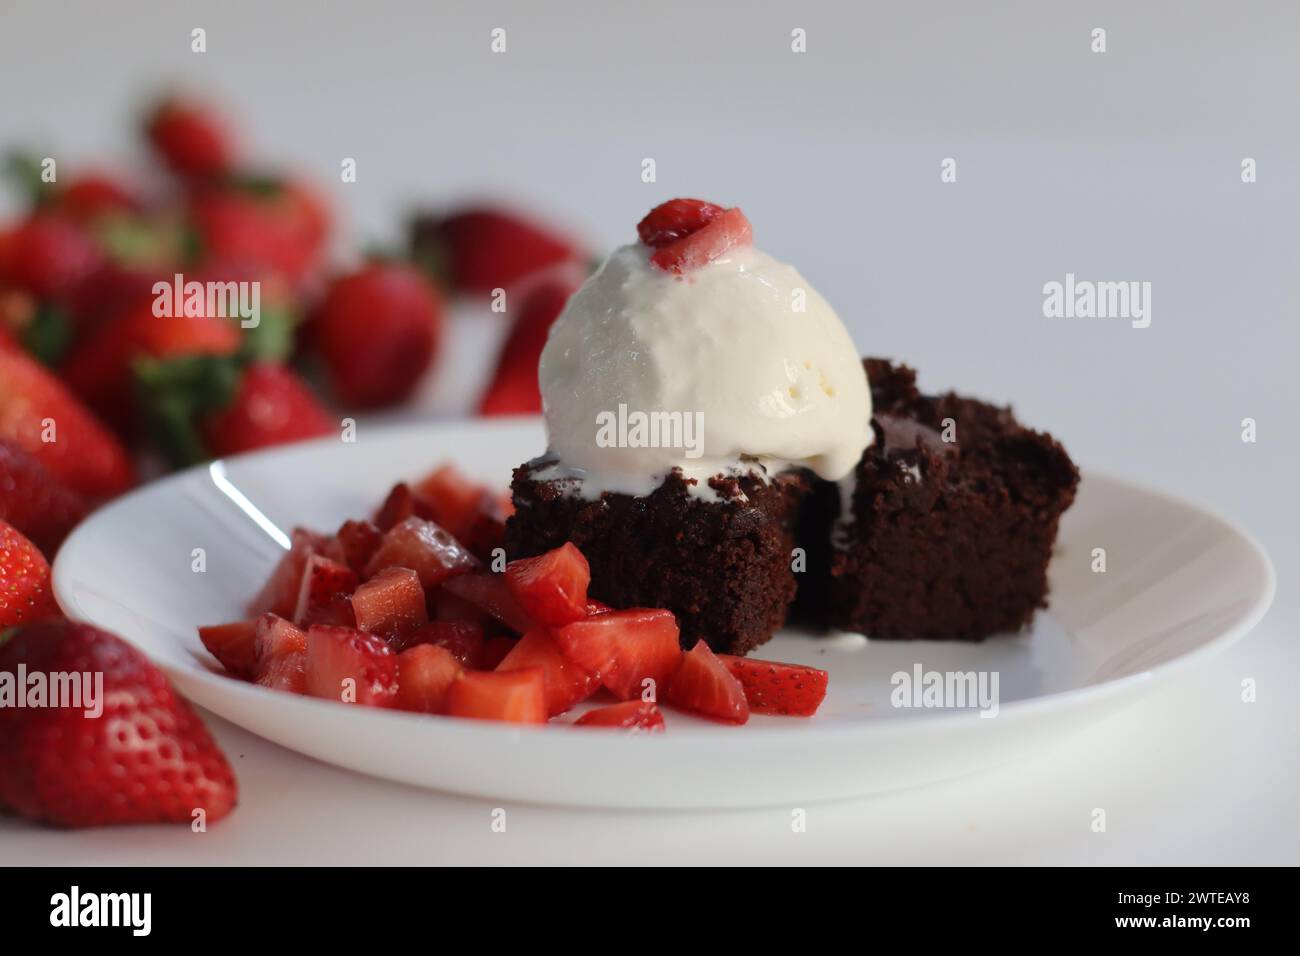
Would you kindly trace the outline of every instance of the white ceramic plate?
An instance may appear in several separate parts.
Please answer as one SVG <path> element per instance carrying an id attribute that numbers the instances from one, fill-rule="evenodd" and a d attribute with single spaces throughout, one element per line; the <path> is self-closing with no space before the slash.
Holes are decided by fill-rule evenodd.
<path id="1" fill-rule="evenodd" d="M 332 530 L 346 517 L 368 514 L 395 480 L 417 477 L 445 458 L 475 477 L 504 485 L 513 466 L 542 450 L 541 424 L 530 421 L 413 425 L 363 430 L 354 444 L 324 440 L 231 459 L 150 484 L 95 514 L 65 543 L 53 571 L 56 594 L 67 613 L 118 633 L 150 654 L 187 697 L 257 734 L 327 762 L 403 782 L 507 800 L 617 807 L 788 806 L 921 785 L 1010 761 L 1109 714 L 1146 691 L 1154 678 L 1237 640 L 1261 618 L 1274 596 L 1274 570 L 1252 537 L 1203 508 L 1113 478 L 1088 473 L 1065 520 L 1052 568 L 1052 605 L 1029 632 L 976 644 L 873 642 L 852 634 L 821 638 L 785 632 L 760 651 L 762 657 L 817 665 L 830 671 L 830 691 L 820 713 L 812 719 L 755 717 L 744 727 L 719 726 L 669 711 L 667 734 L 631 736 L 554 726 L 533 728 L 373 710 L 275 692 L 221 676 L 196 636 L 196 625 L 237 619 L 276 561 L 280 537 L 295 524 Z M 999 708 L 991 719 L 974 710 L 893 707 L 893 674 L 921 671 L 997 673 Z M 1106 573 L 1092 571 L 1094 548 L 1106 549 Z M 206 572 L 192 570 L 198 547 L 206 553 Z"/>

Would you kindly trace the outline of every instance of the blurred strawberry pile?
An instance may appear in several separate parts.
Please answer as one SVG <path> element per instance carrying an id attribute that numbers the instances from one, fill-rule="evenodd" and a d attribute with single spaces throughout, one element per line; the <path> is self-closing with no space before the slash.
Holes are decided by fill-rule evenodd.
<path id="1" fill-rule="evenodd" d="M 448 300 L 457 296 L 477 298 L 509 316 L 510 330 L 477 409 L 484 415 L 540 411 L 535 367 L 550 324 L 585 274 L 587 256 L 562 234 L 502 209 L 477 207 L 412 217 L 408 248 L 341 271 L 330 263 L 333 218 L 324 193 L 294 175 L 251 168 L 225 120 L 205 104 L 172 97 L 150 109 L 142 132 L 157 163 L 132 178 L 15 155 L 8 164 L 27 206 L 14 222 L 0 223 L 0 516 L 50 554 L 90 508 L 162 469 L 338 431 L 342 417 L 406 402 L 430 373 L 444 340 Z M 179 287 L 258 288 L 255 321 L 230 300 L 213 314 L 210 297 L 196 309 L 169 292 Z"/>

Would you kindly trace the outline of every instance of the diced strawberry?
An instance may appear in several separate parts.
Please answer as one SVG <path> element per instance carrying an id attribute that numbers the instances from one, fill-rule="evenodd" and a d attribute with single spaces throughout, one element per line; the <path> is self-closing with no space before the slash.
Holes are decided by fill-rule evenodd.
<path id="1" fill-rule="evenodd" d="M 595 709 L 588 712 L 575 721 L 575 726 L 625 728 L 633 732 L 662 732 L 664 728 L 664 720 L 656 704 L 636 699 Z"/>
<path id="2" fill-rule="evenodd" d="M 588 617 L 610 612 L 615 609 L 610 606 L 600 601 L 589 598 L 587 602 L 586 613 Z"/>
<path id="3" fill-rule="evenodd" d="M 519 639 L 512 636 L 497 635 L 485 639 L 478 658 L 479 669 L 486 670 L 495 670 L 519 643 Z"/>
<path id="4" fill-rule="evenodd" d="M 489 625 L 498 623 L 495 619 L 478 605 L 448 591 L 444 588 L 440 588 L 429 597 L 432 608 L 431 618 L 440 621 L 474 623 L 485 629 Z"/>
<path id="5" fill-rule="evenodd" d="M 505 521 L 503 517 L 486 513 L 480 513 L 475 518 L 472 524 L 460 539 L 466 548 L 483 563 L 491 563 L 495 549 L 504 547 L 505 531 Z"/>
<path id="6" fill-rule="evenodd" d="M 445 648 L 467 668 L 479 669 L 485 641 L 482 626 L 471 622 L 433 621 L 417 628 L 405 636 L 392 642 L 396 650 L 402 651 L 408 648 L 424 644 L 431 644 Z"/>
<path id="7" fill-rule="evenodd" d="M 485 498 L 490 496 L 484 485 L 471 481 L 452 465 L 445 463 L 415 484 L 412 490 L 416 497 L 423 500 L 430 509 L 432 519 L 458 539 L 463 539 L 478 517 L 484 510 Z"/>
<path id="8" fill-rule="evenodd" d="M 550 633 L 540 628 L 528 632 L 496 667 L 500 673 L 534 667 L 543 671 L 548 715 L 553 716 L 566 712 L 578 703 L 590 697 L 600 686 L 599 680 L 564 656 Z"/>
<path id="9" fill-rule="evenodd" d="M 256 680 L 257 684 L 268 688 L 302 695 L 306 695 L 306 676 L 307 652 L 303 650 L 294 652 L 272 659 L 261 665 Z"/>
<path id="10" fill-rule="evenodd" d="M 383 639 L 348 627 L 316 625 L 307 631 L 306 670 L 306 692 L 312 696 L 370 706 L 384 707 L 392 705 L 397 692 L 397 657 Z"/>
<path id="11" fill-rule="evenodd" d="M 373 522 L 382 532 L 386 532 L 405 519 L 416 515 L 416 499 L 410 487 L 405 483 L 398 483 L 390 491 L 374 517 Z"/>
<path id="12" fill-rule="evenodd" d="M 556 642 L 563 653 L 585 671 L 597 675 L 601 683 L 621 699 L 627 700 L 642 695 L 644 680 L 654 680 L 656 690 L 671 678 L 682 658 L 677 621 L 671 612 L 659 609 L 631 609 L 604 613 L 565 625 L 555 631 Z"/>
<path id="13" fill-rule="evenodd" d="M 291 537 L 291 547 L 282 557 L 259 593 L 250 604 L 249 613 L 256 615 L 269 611 L 286 618 L 294 616 L 306 563 L 311 554 L 320 552 L 325 547 L 325 537 L 301 528 L 294 528 Z"/>
<path id="14" fill-rule="evenodd" d="M 398 685 L 395 706 L 403 710 L 427 713 L 440 713 L 444 711 L 448 692 L 453 683 L 459 678 L 463 670 L 461 663 L 444 647 L 431 644 L 420 644 L 406 649 L 397 655 Z"/>
<path id="15" fill-rule="evenodd" d="M 443 528 L 432 522 L 416 517 L 408 517 L 389 530 L 367 566 L 365 576 L 371 577 L 386 568 L 396 566 L 415 570 L 424 588 L 434 588 L 450 577 L 478 569 L 480 562 Z"/>
<path id="16" fill-rule="evenodd" d="M 813 716 L 826 695 L 829 676 L 826 671 L 811 667 L 721 654 L 717 657 L 741 684 L 751 712 L 792 716 Z"/>
<path id="17" fill-rule="evenodd" d="M 637 226 L 638 235 L 642 242 L 652 247 L 659 248 L 698 231 L 725 211 L 724 207 L 698 199 L 678 198 L 663 203 L 651 210 Z"/>
<path id="18" fill-rule="evenodd" d="M 253 619 L 219 625 L 199 627 L 198 632 L 203 645 L 232 675 L 247 679 L 253 678 L 256 662 L 255 639 L 257 620 Z"/>
<path id="19" fill-rule="evenodd" d="M 667 687 L 666 699 L 675 706 L 719 721 L 742 724 L 748 720 L 749 710 L 743 686 L 726 666 L 710 649 L 702 639 L 691 651 L 683 655 L 681 665 Z"/>
<path id="20" fill-rule="evenodd" d="M 318 554 L 310 555 L 305 564 L 293 615 L 293 621 L 300 626 L 315 624 L 352 624 L 352 614 L 347 597 L 357 586 L 357 576 L 348 566 Z"/>
<path id="21" fill-rule="evenodd" d="M 256 621 L 255 652 L 256 657 L 255 680 L 259 685 L 300 694 L 306 693 L 306 633 L 283 618 L 267 612 Z"/>
<path id="22" fill-rule="evenodd" d="M 390 639 L 403 637 L 428 622 L 424 590 L 417 573 L 409 568 L 390 567 L 380 572 L 356 588 L 351 600 L 357 628 Z"/>
<path id="23" fill-rule="evenodd" d="M 340 528 L 336 535 L 343 561 L 356 572 L 360 574 L 378 549 L 384 535 L 375 523 L 365 520 L 347 520 Z"/>
<path id="24" fill-rule="evenodd" d="M 520 635 L 533 628 L 534 623 L 515 597 L 503 575 L 488 573 L 459 575 L 446 581 L 443 590 L 473 603 Z"/>
<path id="25" fill-rule="evenodd" d="M 587 617 L 587 589 L 590 582 L 590 570 L 587 560 L 580 550 L 569 541 L 560 547 L 534 557 L 518 559 L 508 564 L 505 575 L 511 591 L 529 616 L 540 623 L 551 626 L 560 626 Z"/>
<path id="26" fill-rule="evenodd" d="M 447 711 L 452 716 L 523 723 L 542 724 L 547 718 L 543 672 L 538 667 L 507 672 L 466 672 L 450 688 L 447 699 Z"/>
<path id="27" fill-rule="evenodd" d="M 697 231 L 671 242 L 657 249 L 651 256 L 652 263 L 662 269 L 677 274 L 682 274 L 721 258 L 734 248 L 752 244 L 752 227 L 739 208 L 731 208 L 719 215 Z"/>

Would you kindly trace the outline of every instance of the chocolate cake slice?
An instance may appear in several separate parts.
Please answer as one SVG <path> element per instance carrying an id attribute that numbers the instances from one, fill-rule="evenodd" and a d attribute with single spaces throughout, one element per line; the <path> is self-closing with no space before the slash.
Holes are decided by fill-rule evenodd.
<path id="1" fill-rule="evenodd" d="M 800 609 L 818 624 L 885 639 L 978 640 L 1029 625 L 1037 609 L 1046 606 L 1047 570 L 1060 517 L 1073 501 L 1080 474 L 1061 445 L 1049 435 L 1019 425 L 1009 409 L 952 394 L 925 396 L 918 391 L 913 369 L 877 358 L 864 361 L 872 393 L 875 443 L 867 449 L 842 497 L 839 487 L 821 482 L 807 507 L 802 535 L 810 551 L 810 568 L 800 585 Z"/>
<path id="2" fill-rule="evenodd" d="M 644 496 L 606 492 L 597 497 L 584 497 L 573 478 L 534 478 L 556 462 L 544 459 L 517 467 L 512 484 L 515 512 L 506 526 L 506 549 L 509 559 L 535 555 L 571 541 L 585 554 L 592 572 L 589 596 L 618 608 L 636 607 L 667 608 L 677 616 L 683 647 L 689 648 L 702 638 L 716 651 L 742 655 L 768 640 L 783 624 L 797 589 L 791 566 L 800 509 L 811 485 L 802 471 L 768 477 L 759 472 L 710 478 L 711 497 L 691 493 L 690 480 L 674 469 L 662 484 Z"/>

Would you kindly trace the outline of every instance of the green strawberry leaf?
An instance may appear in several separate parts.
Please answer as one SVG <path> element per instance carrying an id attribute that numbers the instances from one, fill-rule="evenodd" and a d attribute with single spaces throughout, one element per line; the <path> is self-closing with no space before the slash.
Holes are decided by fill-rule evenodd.
<path id="1" fill-rule="evenodd" d="M 72 336 L 72 325 L 66 313 L 60 307 L 47 303 L 42 303 L 36 309 L 31 320 L 21 334 L 22 345 L 40 361 L 46 365 L 53 366 L 64 356 L 71 342 Z"/>
<path id="2" fill-rule="evenodd" d="M 210 457 L 200 432 L 200 421 L 207 415 L 225 408 L 233 402 L 247 361 L 237 356 L 189 355 L 164 360 L 140 359 L 134 365 L 136 384 L 150 433 L 162 454 L 176 466 L 190 465 Z"/>

